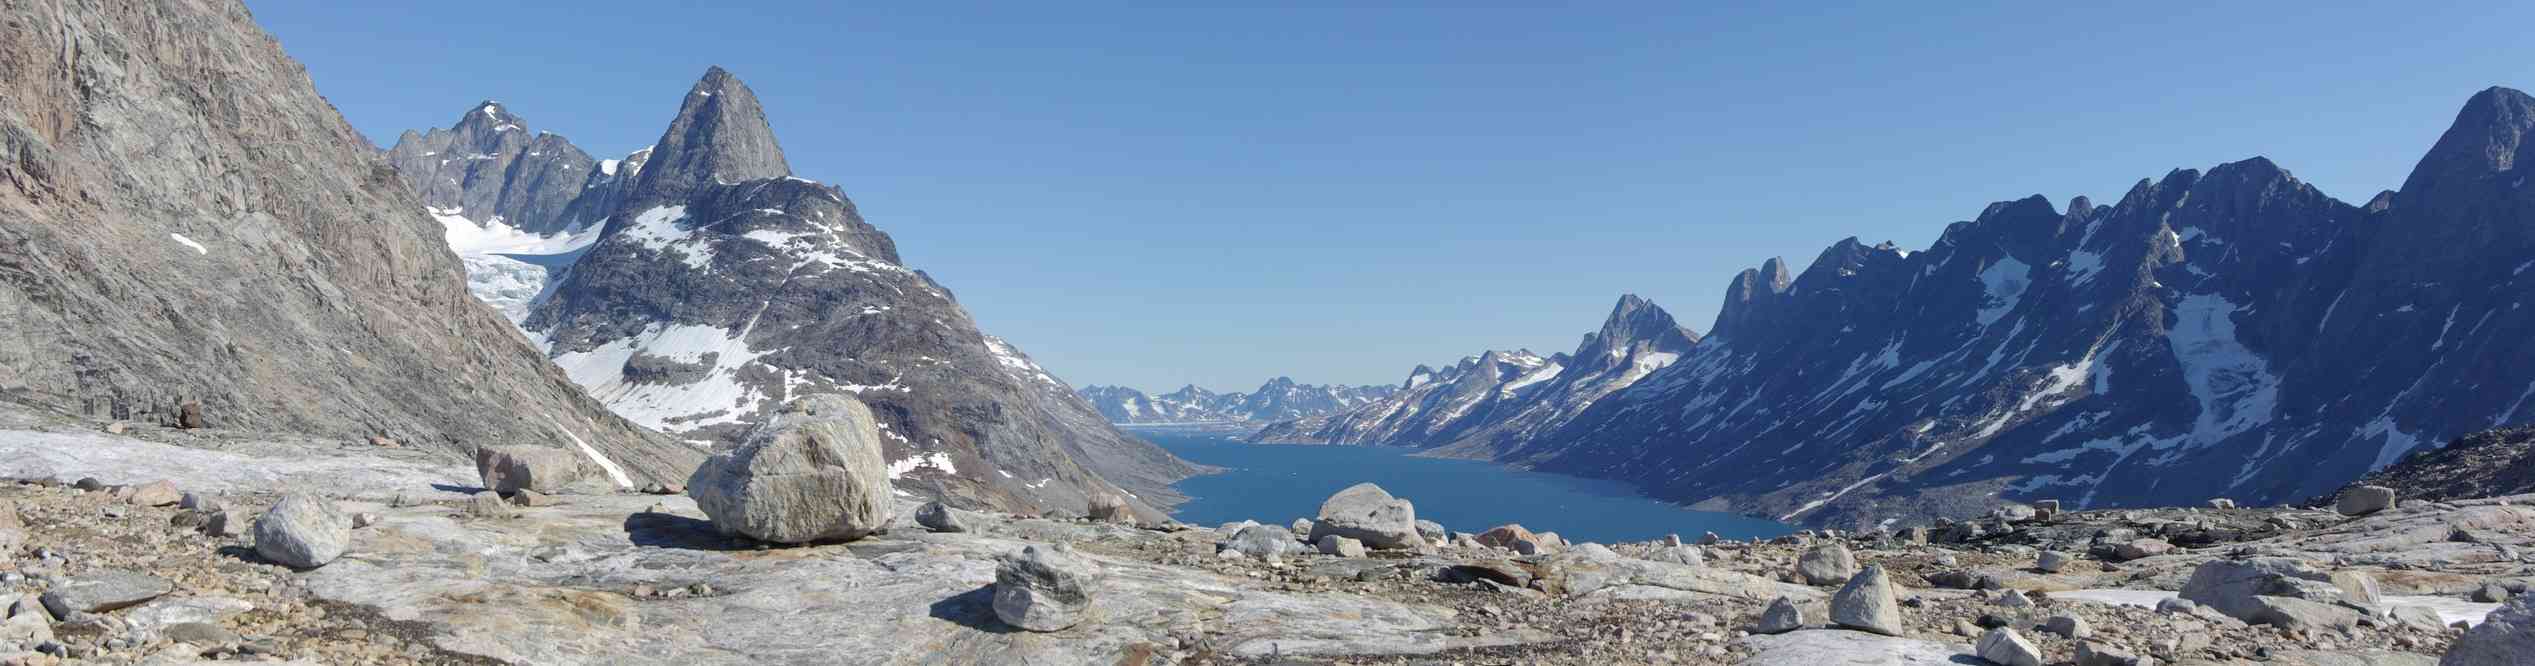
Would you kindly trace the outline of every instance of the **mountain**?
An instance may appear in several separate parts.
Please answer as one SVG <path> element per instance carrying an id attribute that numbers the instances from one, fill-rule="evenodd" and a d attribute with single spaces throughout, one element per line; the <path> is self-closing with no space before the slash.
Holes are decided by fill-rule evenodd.
<path id="1" fill-rule="evenodd" d="M 1348 411 L 1329 415 L 1274 422 L 1249 437 L 1251 442 L 1301 444 L 1350 444 L 1400 446 L 1427 446 L 1452 439 L 1481 425 L 1503 405 L 1517 402 L 1525 389 L 1557 375 L 1569 359 L 1564 355 L 1545 358 L 1524 349 L 1510 352 L 1491 350 L 1438 370 L 1421 365 L 1391 395 Z"/>
<path id="2" fill-rule="evenodd" d="M 1554 373 L 1527 385 L 1519 382 L 1500 392 L 1514 399 L 1509 405 L 1488 411 L 1487 420 L 1439 446 L 1433 455 L 1487 459 L 1505 456 L 1530 442 L 1542 433 L 1553 431 L 1603 397 L 1623 389 L 1679 360 L 1699 342 L 1700 336 L 1653 303 L 1632 294 L 1621 297 L 1599 330 L 1585 335 L 1577 349 L 1556 366 Z"/>
<path id="3" fill-rule="evenodd" d="M 1630 293 L 1619 298 L 1599 330 L 1585 334 L 1575 351 L 1543 359 L 1527 351 L 1485 353 L 1439 371 L 1420 365 L 1390 399 L 1327 418 L 1297 419 L 1264 427 L 1251 441 L 1286 443 L 1335 443 L 1432 448 L 1435 456 L 1490 458 L 1562 423 L 1595 401 L 1673 363 L 1698 343 L 1700 336 L 1652 302 Z"/>
<path id="4" fill-rule="evenodd" d="M 893 477 L 909 491 L 948 495 L 973 505 L 1013 510 L 1082 509 L 1089 494 L 1121 490 L 1146 511 L 1178 501 L 1168 484 L 1196 468 L 1110 426 L 1093 407 L 1010 343 L 983 333 L 946 287 L 902 262 L 892 237 L 865 221 L 841 189 L 794 176 L 757 97 L 737 76 L 713 67 L 682 96 L 673 120 L 654 145 L 621 161 L 593 163 L 578 195 L 561 205 L 505 210 L 506 192 L 527 182 L 511 176 L 461 178 L 454 200 L 471 207 L 450 225 L 453 244 L 469 239 L 467 228 L 520 241 L 528 249 L 503 258 L 534 257 L 552 269 L 532 297 L 520 301 L 520 326 L 574 380 L 625 418 L 705 448 L 732 441 L 792 397 L 817 392 L 851 392 L 870 405 L 885 430 Z M 506 159 L 514 175 L 540 151 L 509 136 L 526 132 L 524 121 L 488 102 L 470 111 L 451 130 L 408 135 L 390 155 L 434 152 L 441 142 Z M 434 172 L 407 180 L 449 179 L 437 162 L 419 163 Z M 478 200 L 496 202 L 483 220 L 473 218 Z"/>
<path id="5" fill-rule="evenodd" d="M 460 266 L 418 196 L 315 90 L 305 71 L 233 1 L 177 0 L 139 5 L 39 1 L 8 4 L 0 49 L 0 168 L 0 325 L 0 393 L 15 402 L 97 418 L 171 421 L 182 403 L 197 403 L 207 425 L 250 432 L 286 432 L 354 440 L 378 435 L 452 456 L 485 444 L 539 444 L 581 451 L 629 486 L 647 479 L 681 480 L 701 455 L 624 421 L 587 397 L 495 312 L 468 295 Z"/>
<path id="6" fill-rule="evenodd" d="M 2326 493 L 2423 445 L 2535 416 L 2535 349 L 2521 343 L 2535 332 L 2535 191 L 2526 187 L 2535 99 L 2497 87 L 2474 96 L 2402 186 L 2359 207 L 2334 200 L 2262 157 L 2141 181 L 2112 206 L 2077 198 L 2061 209 L 2040 196 L 1994 204 L 1973 220 L 1952 225 L 1925 252 L 1844 239 L 1791 279 L 1777 260 L 1734 278 L 1711 335 L 1675 362 L 1494 456 L 1513 465 L 1630 481 L 1651 495 L 1812 524 L 1876 525 L 1893 518 L 1970 515 L 2000 496 L 2020 500 L 2056 498 L 2080 507 L 2174 505 L 2214 497 L 2275 504 Z"/>
<path id="7" fill-rule="evenodd" d="M 1390 385 L 1358 386 L 1301 384 L 1280 375 L 1251 392 L 1217 393 L 1191 385 L 1156 397 L 1134 389 L 1120 386 L 1087 386 L 1078 392 L 1114 424 L 1212 423 L 1266 423 L 1331 414 L 1382 399 L 1397 389 Z"/>
<path id="8" fill-rule="evenodd" d="M 546 287 L 598 239 L 599 227 L 640 172 L 652 149 L 646 148 L 622 159 L 596 161 L 561 135 L 529 131 L 527 121 L 496 101 L 486 100 L 461 115 L 452 126 L 418 133 L 408 129 L 384 155 L 396 172 L 422 198 L 430 215 L 442 224 L 445 239 L 467 269 L 469 290 L 516 322 L 546 293 Z"/>

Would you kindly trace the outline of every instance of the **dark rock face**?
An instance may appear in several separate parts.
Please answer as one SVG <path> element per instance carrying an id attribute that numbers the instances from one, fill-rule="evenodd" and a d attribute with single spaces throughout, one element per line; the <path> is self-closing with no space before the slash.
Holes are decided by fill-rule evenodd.
<path id="1" fill-rule="evenodd" d="M 1398 390 L 1395 385 L 1357 386 L 1300 384 L 1287 377 L 1276 377 L 1251 392 L 1217 393 L 1192 385 L 1154 397 L 1124 386 L 1088 386 L 1077 391 L 1113 423 L 1132 424 L 1229 422 L 1268 423 L 1333 414 L 1384 398 Z"/>
<path id="2" fill-rule="evenodd" d="M 1144 515 L 1176 499 L 1167 484 L 1194 471 L 1187 463 L 1113 428 L 1071 389 L 1005 341 L 984 335 L 948 290 L 924 273 L 903 265 L 890 236 L 864 221 L 839 189 L 791 175 L 755 95 L 736 77 L 715 67 L 686 94 L 670 127 L 646 156 L 599 171 L 613 178 L 564 208 L 576 212 L 606 206 L 596 238 L 528 308 L 520 324 L 569 375 L 622 416 L 701 446 L 731 443 L 785 402 L 814 393 L 849 393 L 868 405 L 880 425 L 890 478 L 906 489 L 965 498 L 962 503 L 1016 510 L 1083 506 L 1090 493 L 1121 492 Z"/>
<path id="3" fill-rule="evenodd" d="M 2357 483 L 2395 488 L 2404 498 L 2434 501 L 2516 495 L 2535 492 L 2535 428 L 2515 427 L 2495 429 L 2464 435 L 2438 448 L 2417 450 L 2395 464 L 2365 476 Z M 2311 498 L 2308 504 L 2323 505 L 2335 501 L 2334 497 Z"/>
<path id="4" fill-rule="evenodd" d="M 2062 213 L 2038 197 L 1994 205 L 1975 221 L 1952 226 L 1929 251 L 1910 254 L 1844 240 L 1781 290 L 1767 274 L 1746 273 L 1711 339 L 1682 362 L 1603 402 L 1515 458 L 1551 470 L 1631 479 L 1666 497 L 1719 497 L 1723 506 L 1797 521 L 1862 523 L 1897 514 L 1963 515 L 1962 499 L 1996 491 L 2010 498 L 2066 498 L 2083 507 L 2187 503 L 2211 496 L 2275 503 L 2323 494 L 2426 443 L 2530 416 L 2535 356 L 2518 343 L 2535 325 L 2527 220 L 2535 211 L 2515 158 L 2530 118 L 2525 94 L 2496 89 L 2476 96 L 2400 192 L 2363 209 L 2331 199 L 2260 157 L 2141 183 L 2114 206 L 2075 201 Z"/>
<path id="5" fill-rule="evenodd" d="M 2062 499 L 2079 508 L 2188 504 L 2214 497 L 2269 504 L 2323 495 L 2412 451 L 2461 434 L 2535 419 L 2535 308 L 2535 189 L 2526 189 L 2527 131 L 2535 126 L 2535 98 L 2498 88 L 2475 96 L 2402 188 L 2358 207 L 2333 199 L 2261 157 L 2142 181 L 2111 206 L 2079 198 L 2061 208 L 2040 197 L 1998 203 L 1947 230 L 1925 252 L 1843 239 L 1793 277 L 1778 259 L 1734 277 L 1709 338 L 1688 346 L 1678 359 L 1557 419 L 1499 417 L 1506 423 L 1548 423 L 1490 441 L 1485 427 L 1327 440 L 1425 446 L 1552 471 L 1629 481 L 1656 496 L 1809 524 L 1871 525 L 1892 517 L 1972 517 L 1995 499 Z M 1318 430 L 1389 414 L 1368 407 L 1312 424 L 1268 428 L 1271 438 Z M 1497 404 L 1494 414 L 1526 414 L 1535 406 Z M 1537 389 L 1518 404 L 1557 394 Z"/>
<path id="6" fill-rule="evenodd" d="M 508 225 L 533 234 L 550 234 L 598 222 L 598 218 L 572 218 L 565 215 L 567 207 L 600 172 L 595 160 L 560 135 L 530 131 L 526 122 L 495 101 L 486 100 L 464 114 L 449 129 L 435 128 L 421 134 L 408 129 L 387 152 L 387 159 L 406 183 L 422 196 L 424 204 L 437 212 L 465 217 L 481 225 Z"/>
<path id="7" fill-rule="evenodd" d="M 13 72 L 0 87 L 0 223 L 0 392 L 38 406 L 104 418 L 159 421 L 190 401 L 216 426 L 360 439 L 381 436 L 459 456 L 480 442 L 586 448 L 638 477 L 677 478 L 701 456 L 632 426 L 590 400 L 467 290 L 439 227 L 389 165 L 317 94 L 305 74 L 236 2 L 178 0 L 148 3 L 18 2 L 1 9 L 0 70 Z"/>

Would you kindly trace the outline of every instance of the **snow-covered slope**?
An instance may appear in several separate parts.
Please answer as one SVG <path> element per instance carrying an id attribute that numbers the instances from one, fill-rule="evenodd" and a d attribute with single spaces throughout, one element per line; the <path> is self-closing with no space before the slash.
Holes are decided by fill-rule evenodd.
<path id="1" fill-rule="evenodd" d="M 1124 386 L 1088 386 L 1079 392 L 1113 423 L 1125 424 L 1183 424 L 1206 423 L 1263 424 L 1279 421 L 1328 415 L 1375 401 L 1391 394 L 1397 387 L 1390 385 L 1357 386 L 1300 384 L 1287 377 L 1276 377 L 1252 392 L 1218 393 L 1190 385 L 1166 394 L 1150 395 Z"/>
<path id="2" fill-rule="evenodd" d="M 901 261 L 891 237 L 864 221 L 840 189 L 793 175 L 754 94 L 735 77 L 715 67 L 680 99 L 677 114 L 655 146 L 618 161 L 592 162 L 577 194 L 531 218 L 504 213 L 483 217 L 441 208 L 450 243 L 476 270 L 478 294 L 520 313 L 519 324 L 571 378 L 622 416 L 705 449 L 732 440 L 794 396 L 823 392 L 856 394 L 876 412 L 901 489 L 1011 510 L 1083 510 L 1088 494 L 1121 490 L 1138 505 L 1160 506 L 1177 499 L 1167 485 L 1194 469 L 1160 449 L 1113 429 L 1069 387 L 1008 342 L 984 335 L 947 289 Z M 505 146 L 517 117 L 479 106 L 441 141 L 494 141 L 492 152 Z M 460 201 L 483 199 L 480 188 L 521 186 L 475 173 L 454 195 Z M 417 140 L 408 153 L 429 152 L 430 141 Z"/>

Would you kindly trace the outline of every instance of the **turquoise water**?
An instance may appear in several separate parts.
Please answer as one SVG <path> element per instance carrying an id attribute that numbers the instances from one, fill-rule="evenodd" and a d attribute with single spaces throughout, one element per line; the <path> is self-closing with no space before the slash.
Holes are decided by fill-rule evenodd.
<path id="1" fill-rule="evenodd" d="M 1207 527 L 1247 519 L 1276 524 L 1316 515 L 1320 503 L 1346 486 L 1369 481 L 1414 503 L 1417 516 L 1459 531 L 1478 532 L 1499 524 L 1519 523 L 1535 531 L 1555 531 L 1566 539 L 1607 543 L 1653 539 L 1674 533 L 1690 539 L 1710 530 L 1730 539 L 1786 535 L 1792 528 L 1772 521 L 1724 513 L 1692 511 L 1636 494 L 1624 484 L 1513 469 L 1478 461 L 1420 458 L 1400 449 L 1371 447 L 1254 445 L 1232 441 L 1215 434 L 1148 430 L 1137 434 L 1190 461 L 1227 468 L 1223 473 L 1188 478 L 1174 487 L 1193 498 L 1175 509 L 1175 519 Z"/>

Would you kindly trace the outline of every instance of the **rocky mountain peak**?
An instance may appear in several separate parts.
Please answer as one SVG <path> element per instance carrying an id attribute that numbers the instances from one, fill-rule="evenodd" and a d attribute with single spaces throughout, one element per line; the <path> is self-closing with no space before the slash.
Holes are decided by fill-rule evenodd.
<path id="1" fill-rule="evenodd" d="M 1588 363 L 1614 362 L 1640 347 L 1657 351 L 1678 353 L 1686 350 L 1700 338 L 1695 332 L 1681 325 L 1667 312 L 1653 303 L 1634 294 L 1626 294 L 1619 299 L 1599 330 L 1587 336 L 1573 357 Z"/>
<path id="2" fill-rule="evenodd" d="M 709 69 L 687 94 L 672 123 L 653 148 L 636 188 L 644 199 L 675 200 L 705 185 L 791 176 L 790 169 L 757 97 L 738 77 L 716 66 Z"/>

